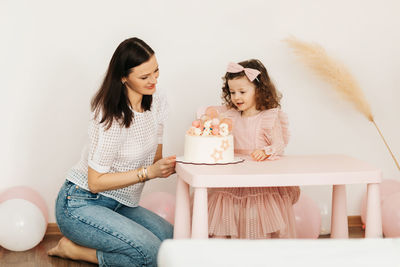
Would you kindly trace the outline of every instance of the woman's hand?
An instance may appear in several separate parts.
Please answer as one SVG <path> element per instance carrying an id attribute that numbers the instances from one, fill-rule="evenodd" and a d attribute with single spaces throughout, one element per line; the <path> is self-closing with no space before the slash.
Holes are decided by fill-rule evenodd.
<path id="1" fill-rule="evenodd" d="M 268 155 L 262 150 L 254 150 L 251 154 L 251 155 L 253 159 L 253 160 L 258 161 L 262 161 L 267 159 L 270 155 Z"/>
<path id="2" fill-rule="evenodd" d="M 174 173 L 175 173 L 175 170 L 176 156 L 168 156 L 170 157 L 163 158 L 159 160 L 152 165 L 148 167 L 148 177 L 151 179 L 159 177 L 161 178 L 165 178 L 169 176 Z"/>

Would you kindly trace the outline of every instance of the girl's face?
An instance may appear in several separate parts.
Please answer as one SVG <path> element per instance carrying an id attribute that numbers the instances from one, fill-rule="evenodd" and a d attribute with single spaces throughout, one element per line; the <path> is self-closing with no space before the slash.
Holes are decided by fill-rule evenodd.
<path id="1" fill-rule="evenodd" d="M 233 103 L 239 111 L 242 111 L 244 115 L 252 115 L 256 110 L 256 102 L 255 95 L 256 86 L 248 80 L 247 76 L 242 76 L 242 77 L 230 80 L 228 80 L 228 84 L 230 92 L 231 99 Z"/>
<path id="2" fill-rule="evenodd" d="M 122 82 L 124 82 L 127 88 L 136 92 L 142 95 L 152 95 L 156 90 L 156 86 L 157 80 L 159 76 L 159 70 L 158 63 L 156 59 L 155 55 L 152 55 L 149 60 L 145 62 L 140 65 L 133 68 L 132 69 L 128 76 L 122 78 Z"/>

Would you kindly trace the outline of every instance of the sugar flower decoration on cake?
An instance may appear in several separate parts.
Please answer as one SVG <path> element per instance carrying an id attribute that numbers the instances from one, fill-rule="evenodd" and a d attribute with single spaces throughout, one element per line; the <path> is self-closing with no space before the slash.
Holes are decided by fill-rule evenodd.
<path id="1" fill-rule="evenodd" d="M 218 161 L 223 159 L 222 155 L 223 151 L 219 151 L 221 150 L 214 149 L 214 151 L 211 156 L 214 160 L 215 162 L 219 162 Z"/>
<path id="2" fill-rule="evenodd" d="M 212 135 L 212 130 L 214 129 L 210 126 L 212 126 L 212 120 L 206 120 L 204 123 L 203 131 L 202 136 L 208 136 Z"/>
<path id="3" fill-rule="evenodd" d="M 191 126 L 187 132 L 188 135 L 196 136 L 200 136 L 202 133 L 200 129 L 192 126 L 192 128 Z"/>
<path id="4" fill-rule="evenodd" d="M 229 147 L 229 141 L 227 140 L 223 140 L 221 144 L 221 149 L 224 151 L 228 149 Z"/>
<path id="5" fill-rule="evenodd" d="M 205 114 L 200 117 L 200 119 L 193 121 L 191 126 L 187 132 L 188 135 L 195 136 L 226 136 L 232 133 L 232 122 L 230 118 L 225 118 L 219 114 L 218 110 L 213 107 L 208 107 L 205 112 Z"/>

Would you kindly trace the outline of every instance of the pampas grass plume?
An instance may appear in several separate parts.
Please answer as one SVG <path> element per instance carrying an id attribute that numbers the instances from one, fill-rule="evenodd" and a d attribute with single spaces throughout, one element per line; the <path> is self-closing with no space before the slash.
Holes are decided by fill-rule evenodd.
<path id="1" fill-rule="evenodd" d="M 368 120 L 374 124 L 394 161 L 398 169 L 400 170 L 400 166 L 375 121 L 369 104 L 366 99 L 363 92 L 358 83 L 351 74 L 349 70 L 340 62 L 328 56 L 324 48 L 317 44 L 303 42 L 294 37 L 290 37 L 284 40 L 305 65 L 309 67 L 315 74 L 332 86 L 332 88 L 336 91 L 346 100 L 352 103 L 356 109 L 362 113 Z"/>

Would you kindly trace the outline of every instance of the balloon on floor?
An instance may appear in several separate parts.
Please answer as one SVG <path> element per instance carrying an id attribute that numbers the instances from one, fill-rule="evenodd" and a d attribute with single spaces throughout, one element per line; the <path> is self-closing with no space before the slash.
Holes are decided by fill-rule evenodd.
<path id="1" fill-rule="evenodd" d="M 400 192 L 391 194 L 385 198 L 382 204 L 382 221 L 383 233 L 385 237 L 393 238 L 400 237 Z"/>
<path id="2" fill-rule="evenodd" d="M 319 237 L 321 225 L 321 216 L 319 206 L 314 202 L 315 201 L 303 193 L 301 193 L 300 197 L 297 203 L 295 203 L 293 207 L 295 216 L 296 224 L 296 230 L 297 238 L 308 238 L 315 239 Z"/>
<path id="3" fill-rule="evenodd" d="M 14 199 L 23 199 L 28 201 L 35 205 L 39 208 L 43 215 L 45 219 L 46 223 L 48 223 L 48 209 L 47 205 L 45 201 L 38 192 L 31 188 L 27 186 L 16 186 L 10 188 L 6 190 L 0 194 L 0 203 L 1 203 L 7 200 Z"/>
<path id="4" fill-rule="evenodd" d="M 48 223 L 48 209 L 45 201 L 37 191 L 27 186 L 16 186 L 5 190 L 0 195 L 0 245 L 7 249 L 15 251 L 23 251 L 34 247 L 43 239 Z"/>
<path id="5" fill-rule="evenodd" d="M 153 192 L 148 194 L 141 198 L 139 205 L 155 213 L 169 222 L 169 223 L 174 224 L 175 204 L 175 196 L 169 193 L 165 192 Z"/>
<path id="6" fill-rule="evenodd" d="M 43 238 L 47 227 L 47 223 L 40 209 L 35 204 L 23 199 L 12 199 L 4 201 L 0 205 L 0 246 L 13 251 L 24 251 L 35 247 Z"/>
<path id="7" fill-rule="evenodd" d="M 400 192 L 400 182 L 396 180 L 390 179 L 386 179 L 381 182 L 380 187 L 380 193 L 381 205 L 383 205 L 383 201 L 388 197 L 395 193 Z M 366 203 L 367 195 L 365 192 L 362 198 L 361 211 L 361 220 L 364 225 L 365 225 L 366 219 Z"/>

